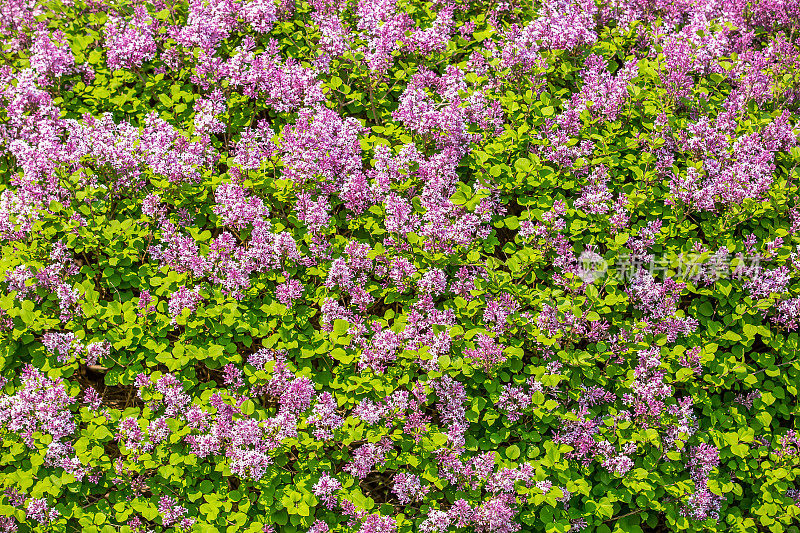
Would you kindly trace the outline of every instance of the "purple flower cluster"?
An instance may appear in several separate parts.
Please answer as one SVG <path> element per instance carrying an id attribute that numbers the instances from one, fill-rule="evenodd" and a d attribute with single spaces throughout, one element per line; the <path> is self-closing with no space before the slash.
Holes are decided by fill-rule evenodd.
<path id="1" fill-rule="evenodd" d="M 104 28 L 106 42 L 107 64 L 111 70 L 124 69 L 130 70 L 140 68 L 145 61 L 149 61 L 155 57 L 157 45 L 153 35 L 157 29 L 152 18 L 148 13 L 145 7 L 140 5 L 134 8 L 133 17 L 127 18 L 114 14 L 110 16 Z"/>
<path id="2" fill-rule="evenodd" d="M 204 297 L 199 292 L 201 287 L 196 287 L 192 290 L 185 287 L 181 287 L 171 295 L 168 304 L 169 313 L 173 318 L 173 324 L 176 323 L 175 319 L 182 315 L 184 310 L 188 310 L 189 314 L 194 313 Z"/>
<path id="3" fill-rule="evenodd" d="M 68 393 L 62 379 L 52 380 L 36 368 L 26 365 L 20 377 L 22 386 L 14 395 L 0 395 L 0 424 L 5 430 L 18 435 L 30 446 L 34 446 L 34 434 L 39 433 L 51 436 L 54 442 L 69 436 L 76 430 L 76 424 L 70 409 L 76 402 Z"/>
<path id="4" fill-rule="evenodd" d="M 49 524 L 57 519 L 59 515 L 58 511 L 49 507 L 48 502 L 46 498 L 32 498 L 28 500 L 26 508 L 26 516 L 41 524 Z"/>
<path id="5" fill-rule="evenodd" d="M 703 520 L 707 518 L 718 519 L 719 511 L 723 498 L 710 490 L 708 486 L 708 480 L 711 473 L 719 464 L 719 450 L 711 444 L 701 444 L 692 448 L 690 458 L 687 465 L 691 470 L 691 476 L 695 486 L 695 492 L 688 498 L 684 512 L 694 520 Z"/>
<path id="6" fill-rule="evenodd" d="M 158 510 L 160 516 L 163 524 L 166 527 L 178 526 L 181 530 L 190 530 L 195 521 L 193 518 L 183 517 L 187 514 L 187 509 L 177 504 L 174 498 L 167 496 L 163 496 L 159 499 Z"/>
<path id="7" fill-rule="evenodd" d="M 503 362 L 506 358 L 503 352 L 505 347 L 493 338 L 483 334 L 479 334 L 476 338 L 474 349 L 469 349 L 464 352 L 465 357 L 475 364 L 488 372 L 494 367 Z"/>
<path id="8" fill-rule="evenodd" d="M 400 472 L 394 476 L 392 489 L 401 504 L 406 505 L 414 501 L 421 501 L 431 488 L 422 485 L 419 476 Z"/>
<path id="9" fill-rule="evenodd" d="M 344 471 L 360 479 L 364 479 L 377 466 L 383 465 L 386 461 L 386 456 L 393 448 L 390 439 L 383 439 L 376 443 L 367 443 L 358 447 L 353 453 L 351 462 L 344 466 Z"/>

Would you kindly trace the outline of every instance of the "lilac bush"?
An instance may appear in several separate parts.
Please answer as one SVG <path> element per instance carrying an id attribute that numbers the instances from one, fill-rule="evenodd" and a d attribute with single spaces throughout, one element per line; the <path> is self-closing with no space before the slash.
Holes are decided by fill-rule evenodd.
<path id="1" fill-rule="evenodd" d="M 371 0 L 6 0 L 0 3 L 0 338 L 0 531 L 238 531 L 284 533 L 491 533 L 593 531 L 797 531 L 800 518 L 800 424 L 798 417 L 800 271 L 800 4 L 795 0 L 538 0 L 530 2 Z"/>

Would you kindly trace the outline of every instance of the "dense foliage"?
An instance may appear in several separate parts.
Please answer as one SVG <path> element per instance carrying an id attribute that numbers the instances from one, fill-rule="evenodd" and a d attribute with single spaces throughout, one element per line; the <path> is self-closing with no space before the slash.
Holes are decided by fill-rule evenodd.
<path id="1" fill-rule="evenodd" d="M 798 116 L 800 97 L 800 3 L 796 0 L 555 0 L 528 2 L 381 0 L 136 0 L 1 0 L 0 5 L 0 240 L 0 531 L 194 531 L 419 533 L 548 531 L 798 531 L 800 456 L 799 412 L 800 234 Z"/>

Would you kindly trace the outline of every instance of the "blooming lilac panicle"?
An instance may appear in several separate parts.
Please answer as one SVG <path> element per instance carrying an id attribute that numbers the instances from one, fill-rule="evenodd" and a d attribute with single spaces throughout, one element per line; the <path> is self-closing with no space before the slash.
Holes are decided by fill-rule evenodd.
<path id="1" fill-rule="evenodd" d="M 191 398 L 184 390 L 182 383 L 172 374 L 166 374 L 155 382 L 155 389 L 162 394 L 164 403 L 166 407 L 165 415 L 173 417 L 182 412 L 185 407 L 191 402 Z"/>
<path id="2" fill-rule="evenodd" d="M 606 69 L 605 61 L 602 57 L 592 54 L 586 60 L 586 67 L 582 74 L 584 84 L 579 95 L 574 95 L 571 104 L 575 109 L 585 109 L 591 101 L 590 111 L 593 115 L 601 117 L 609 121 L 615 121 L 620 112 L 621 107 L 628 98 L 627 85 L 637 74 L 637 63 L 633 61 L 627 63 L 612 77 Z"/>
<path id="3" fill-rule="evenodd" d="M 535 64 L 535 52 L 541 49 L 553 49 L 570 50 L 584 44 L 592 44 L 597 40 L 596 25 L 594 20 L 597 10 L 594 4 L 586 0 L 546 1 L 539 16 L 521 30 L 513 31 L 507 39 L 503 48 L 512 48 L 518 52 L 513 62 L 507 61 L 506 65 L 523 64 L 529 68 Z"/>
<path id="4" fill-rule="evenodd" d="M 314 394 L 314 383 L 308 377 L 298 377 L 290 382 L 283 393 L 280 398 L 281 410 L 291 413 L 296 415 L 307 410 L 310 406 L 312 398 Z"/>
<path id="5" fill-rule="evenodd" d="M 291 307 L 295 301 L 302 297 L 303 291 L 304 291 L 303 286 L 297 279 L 291 279 L 279 285 L 276 289 L 276 298 L 283 304 L 285 304 Z"/>
<path id="6" fill-rule="evenodd" d="M 711 492 L 707 487 L 697 489 L 687 500 L 687 507 L 685 512 L 692 518 L 696 520 L 704 520 L 708 518 L 717 519 L 719 516 L 719 509 L 723 498 Z"/>
<path id="7" fill-rule="evenodd" d="M 691 477 L 695 485 L 695 490 L 687 500 L 683 513 L 696 520 L 703 520 L 707 518 L 717 518 L 721 503 L 723 498 L 711 492 L 708 487 L 708 480 L 711 473 L 720 463 L 719 450 L 713 445 L 703 443 L 692 448 L 690 458 L 687 465 L 690 469 Z"/>
<path id="8" fill-rule="evenodd" d="M 196 520 L 195 518 L 190 518 L 186 517 L 188 518 L 183 518 L 179 523 L 180 529 L 181 529 L 185 531 L 190 531 Z"/>
<path id="9" fill-rule="evenodd" d="M 46 454 L 43 462 L 47 466 L 57 467 L 74 476 L 76 480 L 80 482 L 87 475 L 88 470 L 77 456 L 74 447 L 70 444 L 57 441 L 53 441 L 48 445 Z"/>
<path id="10" fill-rule="evenodd" d="M 738 403 L 748 408 L 752 408 L 754 400 L 760 398 L 762 394 L 760 390 L 755 390 L 749 392 L 745 394 L 739 394 L 734 398 L 734 402 Z"/>
<path id="11" fill-rule="evenodd" d="M 493 325 L 493 330 L 497 332 L 501 332 L 509 326 L 508 317 L 514 313 L 519 309 L 519 305 L 512 295 L 504 292 L 500 294 L 497 299 L 491 298 L 487 298 L 486 308 L 483 315 L 484 321 Z"/>
<path id="12" fill-rule="evenodd" d="M 419 288 L 425 293 L 430 293 L 434 295 L 441 294 L 447 289 L 447 277 L 441 269 L 432 269 L 424 274 L 418 283 Z"/>
<path id="13" fill-rule="evenodd" d="M 90 365 L 96 365 L 105 357 L 109 356 L 111 349 L 111 344 L 105 340 L 100 342 L 97 342 L 86 345 L 86 362 Z"/>
<path id="14" fill-rule="evenodd" d="M 88 404 L 91 409 L 95 411 L 99 410 L 102 404 L 102 398 L 99 394 L 95 388 L 89 387 L 85 389 L 84 394 L 83 401 Z"/>
<path id="15" fill-rule="evenodd" d="M 283 359 L 283 358 L 277 351 L 266 348 L 262 348 L 255 352 L 248 357 L 248 363 L 258 369 L 263 370 L 266 363 L 268 362 L 272 362 Z"/>
<path id="16" fill-rule="evenodd" d="M 368 443 L 361 446 L 354 451 L 352 461 L 345 466 L 344 470 L 348 473 L 360 479 L 364 479 L 377 465 L 385 464 L 387 452 L 393 449 L 391 442 L 385 438 L 377 443 Z"/>
<path id="17" fill-rule="evenodd" d="M 195 101 L 195 113 L 194 122 L 195 132 L 199 135 L 221 133 L 225 131 L 225 123 L 218 118 L 221 115 L 226 111 L 225 97 L 218 91 L 214 91 L 206 97 L 201 98 Z"/>
<path id="18" fill-rule="evenodd" d="M 412 22 L 408 14 L 398 10 L 395 0 L 379 1 L 359 0 L 355 14 L 358 20 L 357 28 L 363 32 L 367 44 L 360 49 L 365 55 L 366 63 L 370 70 L 378 74 L 385 73 L 393 62 L 394 57 L 402 43 L 406 41 L 405 34 L 411 28 Z"/>
<path id="19" fill-rule="evenodd" d="M 194 405 L 186 411 L 186 421 L 190 428 L 205 431 L 208 427 L 208 414 L 198 406 Z"/>
<path id="20" fill-rule="evenodd" d="M 396 533 L 397 529 L 397 526 L 395 518 L 386 516 L 382 516 L 378 514 L 369 514 L 363 521 L 361 527 L 358 531 L 358 533 Z"/>
<path id="21" fill-rule="evenodd" d="M 21 300 L 25 299 L 27 295 L 35 291 L 35 285 L 31 286 L 26 282 L 29 280 L 35 280 L 34 274 L 30 267 L 24 265 L 20 265 L 11 270 L 6 271 L 6 279 L 8 292 L 16 291 L 16 298 Z"/>
<path id="22" fill-rule="evenodd" d="M 232 362 L 224 366 L 224 379 L 225 385 L 233 389 L 239 389 L 244 387 L 243 371 L 237 367 Z"/>
<path id="23" fill-rule="evenodd" d="M 321 520 L 316 520 L 309 529 L 307 533 L 329 533 L 330 529 L 327 523 Z"/>
<path id="24" fill-rule="evenodd" d="M 7 498 L 8 504 L 14 507 L 20 507 L 25 503 L 26 499 L 25 494 L 12 487 L 5 490 L 4 493 Z"/>
<path id="25" fill-rule="evenodd" d="M 371 342 L 363 350 L 359 363 L 359 368 L 369 368 L 379 374 L 384 372 L 389 364 L 396 360 L 398 351 L 402 345 L 402 339 L 398 334 L 388 329 L 382 329 L 374 334 Z"/>
<path id="26" fill-rule="evenodd" d="M 507 418 L 510 422 L 515 422 L 519 420 L 524 410 L 531 405 L 532 400 L 531 397 L 523 387 L 518 387 L 511 384 L 506 384 L 503 388 L 497 403 L 499 409 L 505 413 Z"/>
<path id="27" fill-rule="evenodd" d="M 326 473 L 323 473 L 313 488 L 314 493 L 327 508 L 331 510 L 335 509 L 338 504 L 338 499 L 335 494 L 342 486 L 340 482 Z"/>
<path id="28" fill-rule="evenodd" d="M 150 387 L 151 383 L 151 379 L 149 375 L 145 373 L 139 373 L 134 379 L 134 386 L 140 389 Z"/>
<path id="29" fill-rule="evenodd" d="M 19 435 L 29 446 L 33 446 L 33 435 L 37 432 L 52 436 L 53 440 L 59 440 L 72 434 L 77 427 L 70 408 L 76 402 L 69 396 L 61 379 L 51 380 L 38 370 L 29 365 L 23 369 L 21 376 L 22 388 L 12 395 L 0 395 L 0 426 L 12 433 Z"/>
<path id="30" fill-rule="evenodd" d="M 262 200 L 257 196 L 251 193 L 244 188 L 232 183 L 224 183 L 219 185 L 215 193 L 216 204 L 213 209 L 224 225 L 229 225 L 237 229 L 242 229 L 249 224 L 256 225 L 268 217 L 269 213 Z"/>
<path id="31" fill-rule="evenodd" d="M 42 342 L 47 349 L 51 354 L 56 354 L 57 358 L 60 363 L 65 363 L 78 356 L 84 351 L 85 347 L 81 341 L 71 332 L 66 333 L 48 333 L 43 336 Z"/>
<path id="32" fill-rule="evenodd" d="M 299 184 L 313 182 L 325 193 L 332 192 L 342 187 L 348 179 L 352 179 L 362 172 L 361 150 L 358 138 L 363 132 L 363 126 L 351 118 L 344 119 L 333 111 L 322 107 L 303 109 L 295 123 L 286 127 L 283 132 L 283 141 L 281 145 L 281 152 L 285 167 L 285 176 Z"/>
<path id="33" fill-rule="evenodd" d="M 183 516 L 187 513 L 187 509 L 177 504 L 176 500 L 169 496 L 162 496 L 159 501 L 158 506 L 158 511 L 164 526 L 169 527 L 173 526 L 181 521 Z"/>
<path id="34" fill-rule="evenodd" d="M 513 520 L 517 512 L 513 504 L 509 504 L 507 500 L 501 497 L 497 496 L 475 509 L 473 518 L 473 522 L 477 531 L 488 533 L 513 533 L 521 530 L 518 523 Z"/>
<path id="35" fill-rule="evenodd" d="M 15 518 L 11 516 L 4 516 L 0 518 L 0 532 L 5 533 L 14 533 L 18 530 L 18 526 Z"/>
<path id="36" fill-rule="evenodd" d="M 34 520 L 40 524 L 49 524 L 57 520 L 59 513 L 56 509 L 50 508 L 46 499 L 47 498 L 31 498 L 28 502 L 26 509 L 26 516 Z"/>
<path id="37" fill-rule="evenodd" d="M 480 333 L 476 338 L 476 348 L 465 350 L 464 355 L 470 360 L 485 370 L 488 370 L 504 362 L 506 358 L 503 353 L 504 346 L 491 337 Z"/>
<path id="38" fill-rule="evenodd" d="M 604 460 L 602 464 L 607 470 L 612 471 L 619 476 L 623 476 L 633 468 L 634 464 L 631 458 L 625 454 L 615 455 Z"/>
<path id="39" fill-rule="evenodd" d="M 44 77 L 58 77 L 75 72 L 75 61 L 67 41 L 64 37 L 63 32 L 59 31 L 52 33 L 43 28 L 36 33 L 31 50 L 30 64 L 32 69 Z M 42 84 L 49 84 L 45 80 Z"/>
<path id="40" fill-rule="evenodd" d="M 134 455 L 138 455 L 137 451 L 149 448 L 149 443 L 145 442 L 145 435 L 141 428 L 137 417 L 127 417 L 120 421 L 116 438 L 121 445 L 129 449 L 134 451 Z"/>
<path id="41" fill-rule="evenodd" d="M 598 444 L 594 436 L 599 432 L 600 425 L 600 421 L 589 416 L 585 408 L 576 412 L 577 420 L 565 420 L 559 430 L 554 436 L 554 442 L 559 443 L 565 443 L 574 449 L 567 453 L 567 457 L 580 459 L 585 464 L 589 464 L 594 457 L 598 454 Z"/>
<path id="42" fill-rule="evenodd" d="M 234 150 L 234 162 L 246 170 L 257 170 L 261 168 L 262 164 L 275 154 L 276 147 L 272 141 L 274 134 L 266 121 L 261 121 L 254 127 L 248 127 L 243 130 Z"/>
<path id="43" fill-rule="evenodd" d="M 429 510 L 425 519 L 420 525 L 419 529 L 421 533 L 445 533 L 449 528 L 452 520 L 449 514 L 443 511 L 435 509 Z"/>
<path id="44" fill-rule="evenodd" d="M 275 0 L 248 0 L 241 8 L 240 13 L 246 22 L 250 24 L 254 31 L 261 33 L 268 33 L 272 28 L 277 19 L 278 12 Z"/>
<path id="45" fill-rule="evenodd" d="M 230 441 L 227 447 L 226 454 L 230 460 L 231 471 L 236 475 L 246 479 L 259 480 L 265 475 L 273 460 L 268 452 L 279 445 L 279 441 L 286 437 L 279 431 L 277 435 L 272 435 L 274 442 L 269 438 L 274 429 L 268 427 L 269 423 L 264 427 L 260 426 L 256 420 L 248 419 L 236 420 L 231 430 Z M 275 424 L 273 418 L 273 425 L 286 424 L 282 421 Z"/>
<path id="46" fill-rule="evenodd" d="M 314 427 L 314 435 L 317 439 L 324 440 L 328 440 L 333 438 L 333 431 L 341 427 L 344 422 L 343 418 L 336 412 L 337 406 L 336 401 L 331 393 L 325 392 L 318 396 L 317 401 L 307 422 Z"/>
<path id="47" fill-rule="evenodd" d="M 763 269 L 755 276 L 744 282 L 743 286 L 755 300 L 769 297 L 772 293 L 781 294 L 786 293 L 786 289 L 791 280 L 789 268 L 784 265 L 775 269 Z"/>
<path id="48" fill-rule="evenodd" d="M 153 444 L 157 444 L 166 440 L 170 436 L 171 431 L 167 424 L 167 421 L 163 417 L 155 420 L 151 423 L 148 429 L 148 437 Z"/>
<path id="49" fill-rule="evenodd" d="M 181 315 L 183 310 L 187 309 L 191 313 L 195 312 L 199 304 L 204 298 L 199 293 L 200 287 L 198 286 L 191 290 L 185 287 L 181 287 L 171 295 L 168 304 L 169 313 L 172 317 L 172 323 L 176 325 L 176 318 Z"/>
<path id="50" fill-rule="evenodd" d="M 188 18 L 185 25 L 179 28 L 175 36 L 176 40 L 184 46 L 191 47 L 196 46 L 200 48 L 205 55 L 212 55 L 219 43 L 228 37 L 234 26 L 236 14 L 235 3 L 222 0 L 200 1 L 194 0 L 189 3 Z"/>
<path id="51" fill-rule="evenodd" d="M 571 526 L 571 530 L 573 529 L 576 531 L 581 531 L 587 527 L 588 527 L 588 525 L 587 521 L 583 518 L 578 518 L 570 520 Z"/>
<path id="52" fill-rule="evenodd" d="M 713 469 L 719 465 L 719 450 L 713 445 L 703 443 L 692 448 L 692 454 L 687 464 L 692 470 L 692 476 L 694 480 L 707 478 Z"/>
<path id="53" fill-rule="evenodd" d="M 438 398 L 436 406 L 442 420 L 446 425 L 448 438 L 457 446 L 462 446 L 464 442 L 464 434 L 469 426 L 466 415 L 466 409 L 467 395 L 465 386 L 448 375 L 444 375 L 440 378 L 431 382 L 433 388 Z M 415 387 L 414 393 L 421 396 L 419 387 Z"/>
<path id="54" fill-rule="evenodd" d="M 475 512 L 474 510 L 466 500 L 462 499 L 458 499 L 452 505 L 448 513 L 453 525 L 460 528 L 468 525 L 472 523 Z"/>
<path id="55" fill-rule="evenodd" d="M 352 416 L 362 420 L 368 424 L 373 425 L 379 422 L 387 413 L 388 409 L 384 404 L 375 402 L 369 398 L 364 398 L 359 403 L 352 411 Z"/>
<path id="56" fill-rule="evenodd" d="M 702 368 L 701 361 L 700 357 L 701 347 L 698 346 L 686 351 L 681 360 L 681 363 L 685 366 L 691 368 L 697 374 L 702 373 Z"/>
<path id="57" fill-rule="evenodd" d="M 316 59 L 316 65 L 321 71 L 328 72 L 330 67 L 330 63 L 333 58 L 342 56 L 351 46 L 348 42 L 348 33 L 342 22 L 340 15 L 332 10 L 318 9 L 312 14 L 312 18 L 319 28 L 321 35 L 318 46 L 319 53 Z"/>
<path id="58" fill-rule="evenodd" d="M 397 497 L 399 502 L 404 505 L 408 504 L 413 501 L 419 501 L 430 491 L 429 487 L 421 485 L 420 479 L 418 476 L 401 472 L 395 475 L 394 480 L 393 491 Z"/>
<path id="59" fill-rule="evenodd" d="M 185 182 L 196 183 L 202 181 L 201 170 L 210 166 L 218 157 L 207 136 L 193 141 L 182 131 L 160 117 L 155 113 L 150 113 L 144 117 L 144 127 L 140 133 L 139 150 L 142 161 L 148 165 L 154 173 L 165 176 L 170 181 L 174 183 L 181 183 Z"/>
<path id="60" fill-rule="evenodd" d="M 575 201 L 574 206 L 594 215 L 605 214 L 610 211 L 610 203 L 613 199 L 612 194 L 607 186 L 608 172 L 606 168 L 602 166 L 593 172 L 590 178 L 590 184 L 582 189 L 581 197 Z"/>
<path id="61" fill-rule="evenodd" d="M 141 67 L 144 62 L 154 58 L 156 50 L 156 43 L 154 39 L 154 22 L 144 6 L 135 6 L 134 15 L 132 19 L 125 19 L 117 15 L 111 15 L 104 29 L 105 37 L 107 41 L 107 61 L 109 67 L 112 71 L 120 68 L 131 69 Z"/>
<path id="62" fill-rule="evenodd" d="M 255 41 L 251 36 L 246 36 L 236 53 L 220 67 L 230 85 L 251 98 L 264 98 L 267 104 L 279 111 L 296 111 L 306 106 L 314 106 L 325 99 L 316 71 L 305 67 L 292 58 L 284 59 L 279 52 L 277 40 L 269 41 L 265 51 L 258 54 L 254 53 Z M 224 36 L 219 34 L 214 37 L 214 41 Z M 212 47 L 217 43 L 209 43 Z"/>

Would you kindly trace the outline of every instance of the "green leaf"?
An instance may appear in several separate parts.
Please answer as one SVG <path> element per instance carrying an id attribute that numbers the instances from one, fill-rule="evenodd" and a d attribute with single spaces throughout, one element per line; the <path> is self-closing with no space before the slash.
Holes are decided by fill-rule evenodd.
<path id="1" fill-rule="evenodd" d="M 506 457 L 511 460 L 515 460 L 519 458 L 520 454 L 520 450 L 518 446 L 516 445 L 512 445 L 507 448 L 506 449 Z"/>
<path id="2" fill-rule="evenodd" d="M 750 447 L 746 444 L 737 444 L 732 446 L 731 447 L 731 451 L 736 455 L 743 458 L 749 455 L 750 451 Z"/>
<path id="3" fill-rule="evenodd" d="M 335 319 L 333 327 L 333 333 L 338 336 L 344 335 L 348 330 L 350 326 L 348 322 L 344 320 L 340 319 Z"/>

